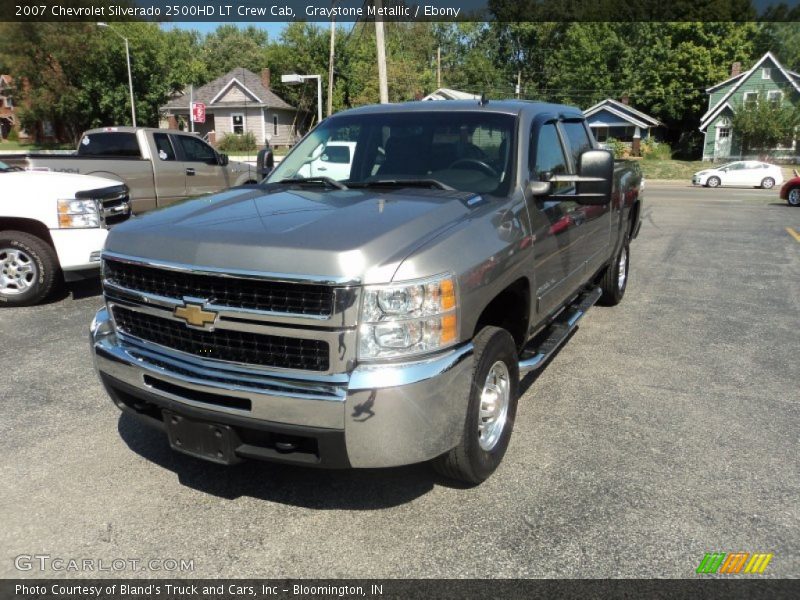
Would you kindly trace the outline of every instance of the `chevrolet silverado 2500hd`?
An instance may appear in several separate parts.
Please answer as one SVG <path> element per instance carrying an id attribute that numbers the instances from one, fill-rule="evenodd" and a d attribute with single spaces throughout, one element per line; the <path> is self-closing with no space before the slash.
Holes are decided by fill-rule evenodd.
<path id="1" fill-rule="evenodd" d="M 431 460 L 444 475 L 477 484 L 495 471 L 508 446 L 516 413 L 520 374 L 540 368 L 593 303 L 617 304 L 626 290 L 630 242 L 639 231 L 641 175 L 635 165 L 619 164 L 597 147 L 579 109 L 566 106 L 518 101 L 464 102 L 448 101 L 364 107 L 336 114 L 311 131 L 260 186 L 234 189 L 142 216 L 112 230 L 103 257 L 104 305 L 91 326 L 94 363 L 102 382 L 118 407 L 164 429 L 174 450 L 226 464 L 249 458 L 328 467 L 385 467 Z M 330 142 L 353 142 L 349 172 L 338 177 L 304 176 Z"/>
<path id="2" fill-rule="evenodd" d="M 137 214 L 156 207 L 165 206 L 183 198 L 213 193 L 232 186 L 254 183 L 259 179 L 255 168 L 245 163 L 229 161 L 227 156 L 219 153 L 197 136 L 176 130 L 124 127 L 108 127 L 85 131 L 75 153 L 66 155 L 38 154 L 4 155 L 3 160 L 10 165 L 33 171 L 51 171 L 100 176 L 125 183 L 129 188 L 133 212 Z"/>
<path id="3" fill-rule="evenodd" d="M 97 177 L 58 173 L 37 173 L 21 171 L 0 161 L 0 307 L 36 304 L 46 298 L 53 289 L 62 280 L 70 281 L 99 275 L 100 257 L 109 227 L 128 219 L 130 215 L 127 186 L 114 181 Z"/>

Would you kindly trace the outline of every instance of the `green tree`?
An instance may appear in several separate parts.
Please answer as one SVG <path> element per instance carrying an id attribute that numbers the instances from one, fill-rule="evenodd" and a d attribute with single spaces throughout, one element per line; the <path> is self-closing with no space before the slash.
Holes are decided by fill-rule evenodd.
<path id="1" fill-rule="evenodd" d="M 230 71 L 235 68 L 242 67 L 257 73 L 268 65 L 268 54 L 269 38 L 267 32 L 252 25 L 242 28 L 232 24 L 225 24 L 219 26 L 216 30 L 206 36 L 202 43 L 202 54 L 206 67 L 208 79 L 213 79 Z"/>
<path id="2" fill-rule="evenodd" d="M 800 110 L 788 102 L 774 103 L 760 97 L 758 102 L 744 104 L 740 103 L 735 109 L 731 124 L 734 135 L 740 140 L 743 155 L 756 152 L 764 156 L 769 155 L 774 147 L 780 144 L 788 146 L 794 141 L 800 122 Z"/>

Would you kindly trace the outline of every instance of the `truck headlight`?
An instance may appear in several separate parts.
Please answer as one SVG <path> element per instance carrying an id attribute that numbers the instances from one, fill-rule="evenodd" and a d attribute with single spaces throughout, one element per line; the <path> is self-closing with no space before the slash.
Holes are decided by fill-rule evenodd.
<path id="1" fill-rule="evenodd" d="M 97 201 L 92 199 L 62 199 L 58 201 L 58 217 L 59 227 L 64 228 L 95 228 L 100 227 L 100 214 L 98 208 Z"/>
<path id="2" fill-rule="evenodd" d="M 430 279 L 377 286 L 365 286 L 360 319 L 358 357 L 364 359 L 403 357 L 427 353 L 453 345 L 458 340 L 458 306 L 455 281 L 451 275 L 441 275 Z"/>

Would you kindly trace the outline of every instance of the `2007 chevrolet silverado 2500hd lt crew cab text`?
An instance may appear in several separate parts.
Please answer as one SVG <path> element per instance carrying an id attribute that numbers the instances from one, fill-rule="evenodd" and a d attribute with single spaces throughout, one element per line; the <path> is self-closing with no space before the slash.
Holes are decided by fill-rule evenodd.
<path id="1" fill-rule="evenodd" d="M 46 298 L 62 279 L 68 281 L 99 275 L 100 258 L 109 227 L 128 219 L 130 215 L 127 186 L 114 181 L 97 177 L 70 174 L 25 172 L 0 162 L 0 307 L 36 304 Z"/>
<path id="2" fill-rule="evenodd" d="M 256 183 L 259 178 L 255 168 L 245 163 L 229 161 L 227 156 L 219 153 L 197 136 L 175 130 L 125 127 L 108 127 L 85 131 L 76 152 L 70 155 L 39 154 L 5 155 L 2 160 L 10 165 L 33 171 L 51 171 L 90 175 L 112 179 L 125 183 L 129 188 L 133 212 L 137 214 L 156 207 L 162 207 L 184 198 L 212 193 L 234 186 Z"/>
<path id="3" fill-rule="evenodd" d="M 509 443 L 516 412 L 520 374 L 541 367 L 593 303 L 617 304 L 626 290 L 630 242 L 639 229 L 641 175 L 635 165 L 614 164 L 610 152 L 598 150 L 578 108 L 520 101 L 450 101 L 371 106 L 338 113 L 309 133 L 260 186 L 234 189 L 146 215 L 113 229 L 104 252 L 103 281 L 106 304 L 91 323 L 92 346 L 97 373 L 118 407 L 164 429 L 173 449 L 225 464 L 248 458 L 330 467 L 386 467 L 430 460 L 444 475 L 477 484 L 497 468 Z M 303 177 L 304 166 L 318 159 L 328 141 L 353 141 L 352 167 L 344 178 Z"/>

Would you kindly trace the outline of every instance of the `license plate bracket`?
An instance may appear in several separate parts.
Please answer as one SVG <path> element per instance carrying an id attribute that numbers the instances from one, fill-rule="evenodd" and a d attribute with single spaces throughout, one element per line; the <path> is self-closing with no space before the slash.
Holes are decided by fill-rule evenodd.
<path id="1" fill-rule="evenodd" d="M 213 462 L 226 465 L 234 464 L 241 461 L 235 454 L 235 434 L 231 427 L 224 425 L 190 419 L 181 415 L 164 410 L 163 415 L 169 441 L 172 448 L 177 451 Z"/>

